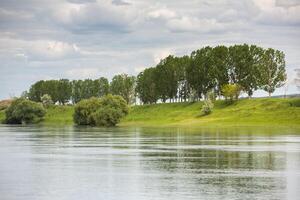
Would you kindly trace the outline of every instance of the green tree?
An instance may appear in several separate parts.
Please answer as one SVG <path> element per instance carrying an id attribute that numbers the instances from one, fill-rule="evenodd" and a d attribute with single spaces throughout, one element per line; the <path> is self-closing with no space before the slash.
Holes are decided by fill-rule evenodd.
<path id="1" fill-rule="evenodd" d="M 110 87 L 111 93 L 114 95 L 119 95 L 123 97 L 129 105 L 133 101 L 134 97 L 135 85 L 135 78 L 134 76 L 130 76 L 126 74 L 122 74 L 114 76 L 111 82 Z"/>
<path id="2" fill-rule="evenodd" d="M 259 84 L 260 88 L 267 92 L 268 92 L 269 96 L 274 92 L 276 88 L 283 86 L 285 81 L 287 77 L 285 69 L 285 56 L 283 52 L 269 48 L 269 49 L 265 50 L 262 57 L 259 76 Z"/>
<path id="3" fill-rule="evenodd" d="M 157 92 L 159 95 L 162 101 L 165 102 L 168 98 L 170 101 L 175 99 L 177 95 L 178 83 L 177 69 L 177 59 L 173 56 L 170 55 L 161 61 L 156 67 L 156 74 Z"/>
<path id="4" fill-rule="evenodd" d="M 6 119 L 5 118 L 6 123 L 11 124 L 20 124 L 35 123 L 40 121 L 44 116 L 46 112 L 42 105 L 38 103 L 26 99 L 18 98 L 20 99 L 15 99 L 11 104 L 5 111 Z"/>
<path id="5" fill-rule="evenodd" d="M 210 47 L 206 47 L 199 50 L 192 52 L 191 57 L 191 63 L 187 69 L 187 79 L 192 89 L 196 92 L 197 98 L 200 98 L 216 86 L 216 76 L 214 72 L 213 65 L 212 48 Z"/>
<path id="6" fill-rule="evenodd" d="M 28 96 L 30 100 L 38 102 L 41 102 L 41 97 L 44 93 L 43 89 L 43 85 L 44 81 L 42 80 L 37 82 L 32 85 L 31 86 L 28 93 Z"/>
<path id="7" fill-rule="evenodd" d="M 51 96 L 47 94 L 44 94 L 41 98 L 42 103 L 44 107 L 48 107 L 54 104 L 53 103 Z"/>
<path id="8" fill-rule="evenodd" d="M 72 88 L 71 84 L 68 79 L 61 79 L 58 81 L 57 88 L 57 95 L 59 103 L 64 104 L 70 100 L 72 92 Z"/>
<path id="9" fill-rule="evenodd" d="M 145 104 L 149 104 L 156 103 L 159 98 L 159 96 L 157 91 L 156 72 L 156 68 L 147 68 L 137 76 L 136 91 L 137 95 L 141 101 Z"/>
<path id="10" fill-rule="evenodd" d="M 96 81 L 98 81 L 99 87 L 98 93 L 98 97 L 101 97 L 107 95 L 109 92 L 109 82 L 107 78 L 101 77 Z"/>
<path id="11" fill-rule="evenodd" d="M 237 100 L 242 90 L 241 86 L 237 84 L 227 84 L 223 86 L 222 87 L 221 91 L 223 96 L 224 96 L 226 100 L 228 100 L 232 102 L 232 101 Z"/>
<path id="12" fill-rule="evenodd" d="M 178 84 L 178 96 L 180 99 L 180 101 L 186 101 L 190 96 L 190 87 L 187 80 L 187 75 L 186 70 L 187 68 L 190 64 L 190 57 L 188 56 L 182 56 L 184 57 L 180 57 L 176 58 L 176 75 Z"/>
<path id="13" fill-rule="evenodd" d="M 221 90 L 222 86 L 229 83 L 229 77 L 228 73 L 229 69 L 229 52 L 227 47 L 225 46 L 218 46 L 212 49 L 213 69 L 215 76 L 216 86 L 215 90 L 217 95 L 220 96 L 221 94 Z"/>

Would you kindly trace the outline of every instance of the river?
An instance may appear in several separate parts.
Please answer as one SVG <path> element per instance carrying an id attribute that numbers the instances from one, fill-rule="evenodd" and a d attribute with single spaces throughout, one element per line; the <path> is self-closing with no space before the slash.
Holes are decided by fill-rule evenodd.
<path id="1" fill-rule="evenodd" d="M 0 200 L 55 200 L 81 200 L 86 199 L 123 200 L 198 199 L 279 199 L 300 199 L 300 131 L 291 129 L 278 130 L 240 128 L 228 129 L 195 129 L 173 128 L 164 129 L 154 128 L 108 128 L 60 127 L 26 126 L 14 126 L 0 125 Z"/>

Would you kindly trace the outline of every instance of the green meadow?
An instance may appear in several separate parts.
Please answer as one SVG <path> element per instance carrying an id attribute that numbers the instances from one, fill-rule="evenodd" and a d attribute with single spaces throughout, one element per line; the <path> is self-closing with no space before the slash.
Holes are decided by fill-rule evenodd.
<path id="1" fill-rule="evenodd" d="M 221 100 L 215 102 L 212 114 L 204 116 L 201 113 L 202 102 L 188 103 L 175 103 L 157 104 L 132 106 L 129 113 L 119 124 L 119 126 L 138 126 L 143 127 L 152 126 L 189 126 L 191 127 L 206 126 L 279 126 L 300 127 L 300 98 L 289 98 L 285 99 L 279 98 L 259 98 L 255 99 L 242 99 L 230 104 L 227 102 Z M 74 106 L 54 106 L 47 109 L 47 113 L 41 124 L 46 125 L 73 125 L 73 118 Z M 3 121 L 5 117 L 4 111 L 0 111 L 0 120 Z"/>

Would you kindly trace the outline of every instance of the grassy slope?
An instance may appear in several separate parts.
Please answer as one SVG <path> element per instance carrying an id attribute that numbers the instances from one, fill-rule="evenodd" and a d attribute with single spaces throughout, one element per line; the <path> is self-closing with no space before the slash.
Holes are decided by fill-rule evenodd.
<path id="1" fill-rule="evenodd" d="M 231 105 L 226 105 L 225 101 L 217 101 L 213 110 L 213 113 L 207 116 L 200 116 L 202 102 L 192 103 L 173 103 L 150 105 L 136 106 L 132 107 L 128 116 L 124 118 L 119 126 L 201 126 L 270 126 L 279 125 L 300 127 L 300 98 L 290 99 L 273 99 L 265 98 L 263 99 L 243 99 Z M 42 124 L 49 125 L 72 125 L 73 121 L 72 116 L 75 109 L 71 106 L 54 106 L 56 107 L 49 108 Z M 4 112 L 0 110 L 0 121 L 4 119 Z"/>
<path id="2" fill-rule="evenodd" d="M 56 106 L 48 109 L 43 121 L 40 123 L 47 125 L 73 125 L 73 117 L 74 107 L 72 106 Z"/>
<path id="3" fill-rule="evenodd" d="M 163 104 L 139 106 L 133 107 L 129 115 L 122 121 L 121 125 L 157 126 L 163 125 L 174 126 L 178 125 L 181 126 L 200 126 L 204 125 L 223 126 L 241 126 L 279 125 L 300 126 L 300 99 L 273 99 L 266 98 L 262 99 L 243 99 L 231 105 L 227 105 L 224 101 L 217 101 L 213 110 L 213 113 L 207 116 L 201 116 L 200 113 L 202 102 L 192 103 L 181 103 Z"/>

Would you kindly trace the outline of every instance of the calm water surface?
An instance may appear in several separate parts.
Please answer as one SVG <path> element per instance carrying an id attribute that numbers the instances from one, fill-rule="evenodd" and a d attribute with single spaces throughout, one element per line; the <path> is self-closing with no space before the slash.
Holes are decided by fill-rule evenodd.
<path id="1" fill-rule="evenodd" d="M 65 128 L 6 126 L 0 126 L 0 200 L 26 199 L 30 200 L 59 199 L 68 200 L 97 199 L 112 200 L 177 199 L 291 199 L 300 199 L 300 132 L 296 130 L 258 130 L 241 129 L 221 130 L 213 129 L 209 130 L 201 129 L 196 130 L 176 129 L 115 128 L 111 129 L 69 127 Z"/>

